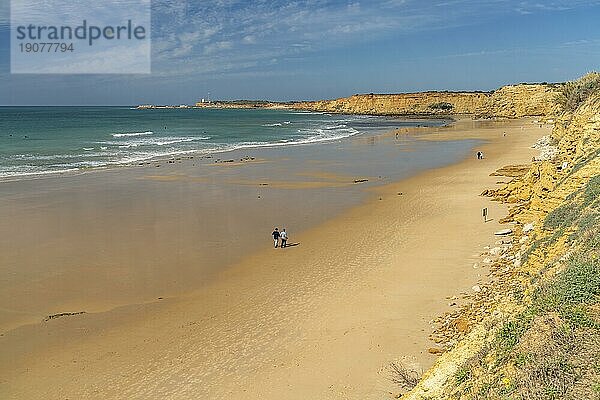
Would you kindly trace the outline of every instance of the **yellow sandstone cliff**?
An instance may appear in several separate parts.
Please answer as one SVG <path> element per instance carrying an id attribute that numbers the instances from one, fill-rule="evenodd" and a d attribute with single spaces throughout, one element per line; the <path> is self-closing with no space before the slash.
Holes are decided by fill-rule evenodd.
<path id="1" fill-rule="evenodd" d="M 493 263 L 490 268 L 490 283 L 481 286 L 481 294 L 474 297 L 471 303 L 462 307 L 460 315 L 441 316 L 445 330 L 433 333 L 439 337 L 453 337 L 455 345 L 450 346 L 415 387 L 401 398 L 410 400 L 443 399 L 600 399 L 600 355 L 597 350 L 600 345 L 600 74 L 590 74 L 580 80 L 567 84 L 553 103 L 540 108 L 513 109 L 515 113 L 544 109 L 565 109 L 556 121 L 552 135 L 539 141 L 540 155 L 525 173 L 499 189 L 486 192 L 497 200 L 510 203 L 513 207 L 505 222 L 512 222 L 512 239 L 489 251 Z M 453 329 L 463 320 L 468 321 L 468 329 L 459 330 Z M 497 103 L 506 111 L 513 108 L 503 103 Z M 503 93 L 504 98 L 514 96 Z"/>
<path id="2" fill-rule="evenodd" d="M 426 92 L 422 93 L 392 94 L 365 94 L 332 100 L 326 100 L 311 102 L 305 102 L 294 104 L 295 108 L 325 112 L 356 114 L 384 114 L 388 115 L 411 114 L 447 114 L 451 113 L 466 114 L 472 114 L 476 110 L 480 109 L 489 97 L 489 93 L 464 93 L 442 92 Z"/>
<path id="3" fill-rule="evenodd" d="M 481 117 L 502 117 L 511 118 L 527 116 L 540 116 L 544 117 L 556 114 L 558 105 L 553 101 L 557 94 L 559 86 L 547 84 L 522 84 L 503 87 L 493 92 L 433 92 L 394 94 L 360 94 L 345 98 L 307 102 L 294 103 L 292 107 L 296 109 L 336 113 L 386 115 L 452 115 L 457 114 Z"/>

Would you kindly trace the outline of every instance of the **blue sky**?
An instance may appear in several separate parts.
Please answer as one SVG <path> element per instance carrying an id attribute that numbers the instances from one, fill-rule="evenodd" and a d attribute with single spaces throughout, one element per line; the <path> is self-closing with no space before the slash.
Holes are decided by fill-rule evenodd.
<path id="1" fill-rule="evenodd" d="M 350 1 L 326 0 L 270 1 L 216 0 L 212 1 L 156 0 L 152 1 L 152 75 L 11 75 L 9 57 L 9 0 L 0 0 L 0 105 L 35 104 L 169 104 L 192 103 L 210 92 L 213 99 L 257 99 L 290 100 L 332 98 L 371 92 L 391 93 L 430 90 L 491 90 L 508 83 L 570 80 L 599 67 L 600 60 L 600 1 L 580 0 L 520 1 L 500 0 L 390 0 Z"/>

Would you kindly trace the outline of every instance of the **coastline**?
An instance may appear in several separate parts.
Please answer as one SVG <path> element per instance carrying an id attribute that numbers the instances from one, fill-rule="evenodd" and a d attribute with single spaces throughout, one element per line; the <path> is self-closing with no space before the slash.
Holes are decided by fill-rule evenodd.
<path id="1" fill-rule="evenodd" d="M 452 119 L 433 116 L 429 118 L 404 116 L 395 117 L 354 114 L 346 114 L 284 110 L 250 110 L 248 115 L 257 114 L 262 115 L 265 121 L 284 121 L 277 123 L 268 123 L 253 127 L 264 130 L 267 136 L 253 136 L 248 132 L 255 120 L 247 117 L 240 126 L 240 135 L 235 139 L 229 138 L 227 134 L 210 123 L 216 117 L 235 120 L 237 113 L 245 110 L 213 109 L 206 113 L 174 109 L 164 116 L 150 112 L 138 111 L 131 112 L 123 107 L 60 107 L 64 117 L 65 112 L 84 115 L 91 110 L 106 120 L 108 110 L 126 114 L 122 117 L 134 119 L 139 126 L 130 126 L 131 133 L 112 133 L 93 131 L 90 137 L 73 139 L 63 144 L 70 151 L 65 153 L 44 154 L 45 149 L 37 147 L 32 154 L 12 154 L 10 148 L 15 145 L 14 132 L 7 136 L 8 164 L 0 167 L 0 182 L 9 182 L 57 177 L 65 177 L 108 170 L 154 166 L 169 163 L 178 163 L 182 160 L 217 159 L 241 152 L 249 152 L 273 148 L 309 145 L 317 143 L 329 143 L 360 135 L 373 135 L 372 129 L 380 133 L 391 129 L 390 125 L 414 125 L 425 119 L 425 124 L 438 125 Z M 173 126 L 173 132 L 163 133 L 163 117 L 186 121 L 183 127 Z M 296 114 L 315 115 L 319 120 L 315 126 L 303 119 L 296 120 Z M 59 160 L 56 165 L 38 164 L 33 155 L 39 153 L 42 160 Z M 278 137 L 273 137 L 272 127 L 285 127 Z M 201 124 L 209 124 L 201 134 L 193 131 Z M 186 117 L 191 112 L 196 125 L 190 127 Z M 11 164 L 22 157 L 32 164 Z M 184 145 L 194 141 L 193 149 Z M 292 125 L 298 136 L 288 129 Z M 182 133 L 180 129 L 190 129 L 189 133 Z M 365 119 L 371 121 L 364 124 L 359 123 Z M 229 130 L 236 130 L 236 126 L 229 126 Z M 172 148 L 161 147 L 173 144 Z M 59 128 L 51 125 L 50 130 Z M 113 130 L 126 129 L 114 127 Z M 41 107 L 43 112 L 48 107 Z M 140 136 L 146 140 L 139 141 Z M 159 119 L 161 127 L 157 127 Z"/>
<path id="2" fill-rule="evenodd" d="M 591 73 L 565 84 L 556 103 L 562 109 L 553 121 L 552 133 L 535 144 L 541 152 L 532 163 L 497 171 L 510 177 L 509 182 L 485 193 L 495 201 L 511 205 L 509 212 L 503 219 L 513 225 L 510 239 L 497 241 L 482 254 L 483 262 L 490 265 L 488 280 L 475 289 L 464 304 L 436 319 L 438 326 L 433 335 L 447 350 L 413 387 L 404 387 L 409 391 L 401 397 L 411 399 L 499 398 L 503 397 L 585 399 L 598 397 L 598 368 L 600 357 L 595 350 L 600 342 L 600 313 L 598 294 L 600 290 L 600 208 L 600 137 L 596 133 L 600 128 L 600 100 L 599 91 L 600 73 Z"/>
<path id="3" fill-rule="evenodd" d="M 408 137 L 393 141 L 388 133 L 370 132 L 330 142 L 236 150 L 229 152 L 222 161 L 215 157 L 179 158 L 131 167 L 92 170 L 79 174 L 2 182 L 0 213 L 6 216 L 0 220 L 0 231 L 9 233 L 0 245 L 0 262 L 6 265 L 4 282 L 0 284 L 0 300 L 5 305 L 0 311 L 0 333 L 25 324 L 35 324 L 48 316 L 68 312 L 101 312 L 125 305 L 151 302 L 160 297 L 175 297 L 202 286 L 220 270 L 243 259 L 247 254 L 267 248 L 269 241 L 257 237 L 256 232 L 271 232 L 274 225 L 286 224 L 295 232 L 306 230 L 363 201 L 369 194 L 367 188 L 403 178 L 424 170 L 456 161 L 473 145 L 475 141 L 453 141 L 432 145 L 419 139 Z"/>
<path id="4" fill-rule="evenodd" d="M 528 147 L 546 132 L 521 120 L 490 124 L 494 127 L 468 131 L 471 122 L 458 121 L 449 127 L 433 129 L 427 139 L 449 140 L 455 134 L 490 141 L 481 146 L 487 158 L 476 165 L 471 157 L 451 166 L 434 169 L 391 184 L 369 188 L 370 199 L 311 229 L 294 234 L 291 240 L 302 244 L 285 253 L 273 253 L 272 249 L 262 250 L 219 274 L 218 283 L 182 298 L 103 313 L 60 318 L 43 326 L 26 327 L 2 337 L 3 347 L 10 342 L 10 358 L 29 345 L 29 354 L 18 361 L 16 371 L 4 371 L 6 392 L 18 398 L 35 398 L 62 375 L 76 379 L 52 388 L 51 398 L 62 396 L 113 398 L 124 392 L 132 397 L 161 394 L 173 398 L 204 395 L 213 399 L 242 393 L 249 398 L 341 398 L 381 398 L 390 385 L 380 370 L 397 356 L 410 356 L 426 369 L 435 359 L 426 353 L 429 320 L 445 310 L 444 298 L 466 289 L 477 277 L 468 260 L 476 250 L 487 243 L 505 207 L 476 196 L 498 180 L 488 174 L 506 164 L 527 162 L 535 152 Z M 495 221 L 481 225 L 480 207 L 487 206 Z M 44 378 L 31 383 L 37 371 L 44 371 Z M 61 354 L 50 351 L 61 343 Z M 507 138 L 501 136 L 504 129 L 510 130 Z M 49 365 L 60 366 L 51 371 Z"/>

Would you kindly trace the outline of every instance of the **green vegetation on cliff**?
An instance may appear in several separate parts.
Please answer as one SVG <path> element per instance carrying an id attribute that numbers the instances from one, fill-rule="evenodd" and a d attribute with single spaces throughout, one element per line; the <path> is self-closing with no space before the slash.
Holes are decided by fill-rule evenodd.
<path id="1" fill-rule="evenodd" d="M 600 398 L 600 308 L 600 242 L 600 206 L 599 177 L 595 177 L 583 188 L 573 193 L 563 205 L 548 214 L 543 224 L 549 239 L 539 248 L 544 252 L 557 244 L 561 238 L 566 238 L 566 251 L 558 261 L 546 258 L 539 274 L 530 276 L 528 286 L 532 289 L 528 301 L 516 298 L 512 301 L 522 300 L 526 306 L 512 318 L 501 324 L 495 336 L 477 355 L 466 361 L 457 377 L 454 390 L 449 390 L 453 397 L 469 399 L 591 399 Z M 467 373 L 471 379 L 459 379 Z"/>
<path id="2" fill-rule="evenodd" d="M 585 100 L 600 89 L 600 73 L 592 72 L 577 80 L 565 83 L 559 92 L 557 98 L 557 102 L 562 106 L 565 111 L 570 112 L 576 111 L 579 106 L 585 102 Z"/>

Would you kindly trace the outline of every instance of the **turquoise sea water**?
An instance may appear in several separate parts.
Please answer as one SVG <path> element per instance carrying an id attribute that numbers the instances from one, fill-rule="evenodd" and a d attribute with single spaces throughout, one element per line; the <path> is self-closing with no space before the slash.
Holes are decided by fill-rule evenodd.
<path id="1" fill-rule="evenodd" d="M 359 134 L 387 131 L 395 128 L 419 125 L 441 125 L 444 121 L 411 121 L 380 117 L 300 112 L 285 110 L 203 109 L 169 109 L 139 110 L 126 107 L 0 107 L 0 177 L 14 177 L 45 174 L 84 169 L 133 164 L 145 160 L 185 154 L 206 154 L 248 147 L 283 146 L 335 140 Z"/>

